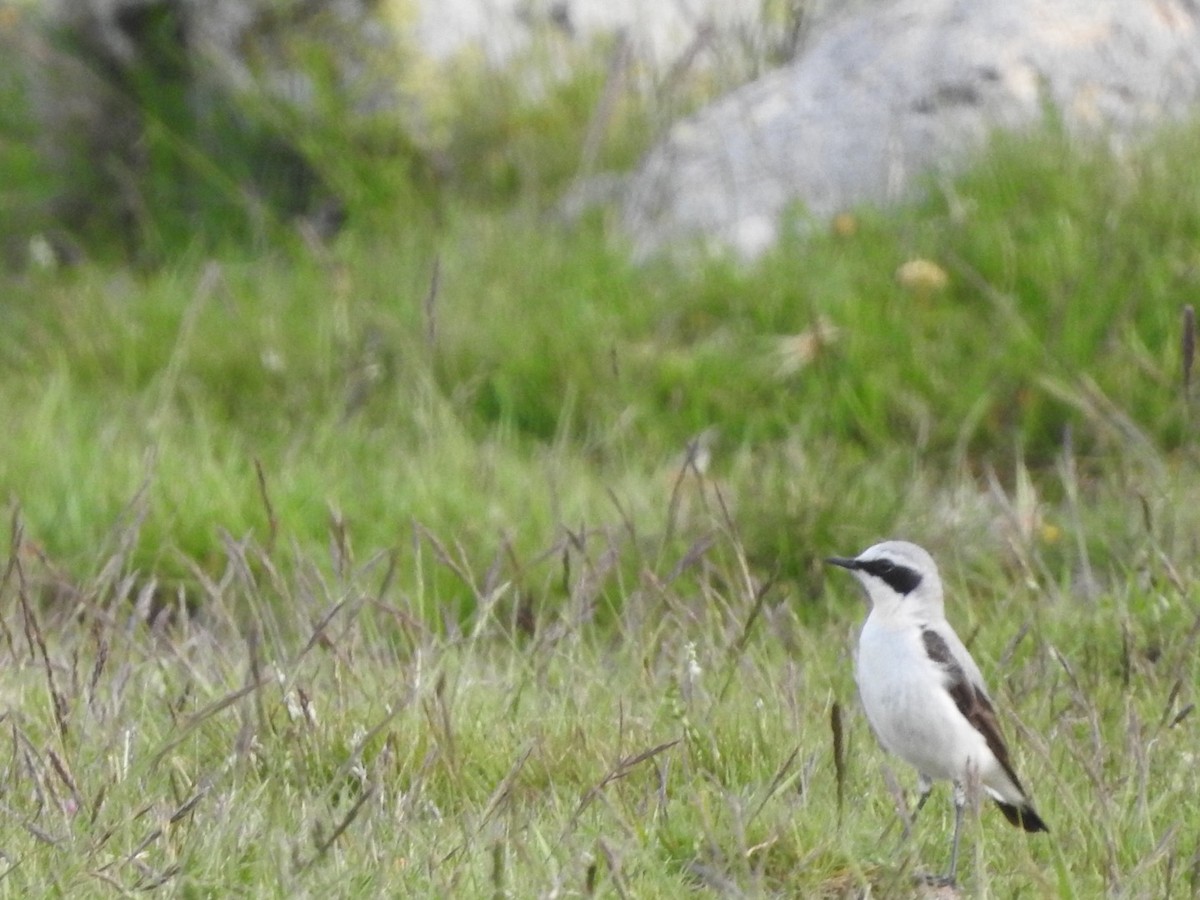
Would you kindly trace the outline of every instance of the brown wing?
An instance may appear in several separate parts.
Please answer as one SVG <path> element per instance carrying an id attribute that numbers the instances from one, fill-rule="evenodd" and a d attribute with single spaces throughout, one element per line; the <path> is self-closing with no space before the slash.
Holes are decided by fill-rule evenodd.
<path id="1" fill-rule="evenodd" d="M 928 657 L 940 665 L 950 678 L 947 689 L 960 712 L 985 739 L 987 746 L 1015 787 L 1024 795 L 1025 791 L 1012 767 L 1007 749 L 1000 732 L 995 710 L 985 692 L 968 678 L 962 667 L 954 658 L 945 640 L 932 629 L 924 628 L 922 632 L 922 639 Z M 1009 822 L 1028 831 L 1043 831 L 1048 829 L 1030 805 L 1026 803 L 1019 806 L 996 801 Z"/>

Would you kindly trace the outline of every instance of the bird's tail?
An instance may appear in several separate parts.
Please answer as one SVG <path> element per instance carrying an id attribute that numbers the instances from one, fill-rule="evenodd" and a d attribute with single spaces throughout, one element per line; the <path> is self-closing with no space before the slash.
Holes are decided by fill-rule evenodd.
<path id="1" fill-rule="evenodd" d="M 1014 826 L 1022 828 L 1027 832 L 1048 832 L 1048 827 L 1029 803 L 1011 804 L 996 798 L 995 802 L 1008 821 Z"/>

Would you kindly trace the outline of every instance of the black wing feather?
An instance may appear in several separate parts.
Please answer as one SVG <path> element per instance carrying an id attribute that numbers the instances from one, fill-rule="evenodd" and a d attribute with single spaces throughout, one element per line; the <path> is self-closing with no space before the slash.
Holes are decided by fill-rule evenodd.
<path id="1" fill-rule="evenodd" d="M 1025 791 L 1011 764 L 1009 754 L 1000 731 L 995 710 L 986 694 L 968 678 L 965 672 L 954 658 L 945 640 L 934 630 L 925 627 L 921 633 L 927 656 L 942 667 L 949 677 L 947 689 L 960 712 L 985 739 L 987 746 L 1017 789 L 1024 795 Z M 1030 804 L 1016 805 L 997 800 L 997 804 L 1009 822 L 1029 832 L 1049 831 L 1046 825 Z"/>

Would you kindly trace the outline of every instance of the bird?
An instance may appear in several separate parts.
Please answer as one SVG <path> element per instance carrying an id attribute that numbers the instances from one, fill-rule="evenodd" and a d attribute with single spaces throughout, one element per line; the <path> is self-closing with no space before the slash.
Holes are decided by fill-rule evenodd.
<path id="1" fill-rule="evenodd" d="M 948 874 L 928 880 L 943 885 L 955 885 L 960 833 L 968 786 L 978 784 L 994 800 L 1009 823 L 1031 833 L 1048 831 L 1016 773 L 998 724 L 995 706 L 972 656 L 945 617 L 943 590 L 937 566 L 927 550 L 908 541 L 890 540 L 871 546 L 855 557 L 830 557 L 825 562 L 849 570 L 865 590 L 871 607 L 861 631 L 855 659 L 855 679 L 868 722 L 883 748 L 917 769 L 919 798 L 913 816 L 924 806 L 936 780 L 952 782 L 955 819 Z"/>

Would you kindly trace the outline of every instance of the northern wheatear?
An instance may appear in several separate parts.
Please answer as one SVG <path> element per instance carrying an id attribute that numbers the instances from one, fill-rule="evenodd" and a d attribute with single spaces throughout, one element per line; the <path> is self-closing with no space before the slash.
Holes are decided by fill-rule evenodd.
<path id="1" fill-rule="evenodd" d="M 831 557 L 827 562 L 850 570 L 868 594 L 871 609 L 860 634 L 855 666 L 856 682 L 869 723 L 883 747 L 917 768 L 919 795 L 916 811 L 924 805 L 935 780 L 950 780 L 953 785 L 955 823 L 949 871 L 939 882 L 954 884 L 961 824 L 968 786 L 977 782 L 995 801 L 1009 822 L 1029 832 L 1048 831 L 1016 775 L 998 725 L 995 710 L 976 663 L 944 616 L 943 592 L 938 570 L 931 556 L 922 547 L 903 541 L 888 541 L 872 546 L 853 558 Z"/>

